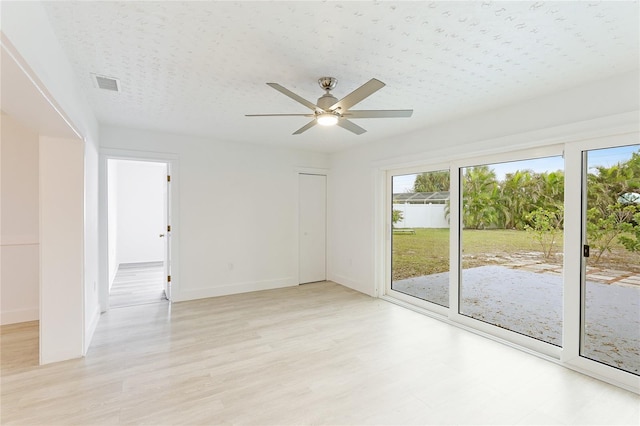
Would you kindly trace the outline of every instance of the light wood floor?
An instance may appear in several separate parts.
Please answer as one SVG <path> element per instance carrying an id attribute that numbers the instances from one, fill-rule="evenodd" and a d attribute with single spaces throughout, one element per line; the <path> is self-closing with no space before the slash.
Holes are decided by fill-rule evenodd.
<path id="1" fill-rule="evenodd" d="M 37 322 L 2 327 L 1 424 L 82 425 L 105 424 L 253 424 L 257 425 L 316 424 L 346 425 L 389 424 L 638 424 L 640 398 L 636 395 L 527 354 L 378 299 L 373 299 L 333 283 L 317 283 L 297 287 L 172 304 L 154 304 L 109 310 L 100 321 L 87 358 L 37 367 Z"/>
<path id="2" fill-rule="evenodd" d="M 120 264 L 110 290 L 109 303 L 110 308 L 114 308 L 152 303 L 168 303 L 164 295 L 163 285 L 164 281 L 164 271 L 163 262 L 147 262 L 141 263 Z"/>

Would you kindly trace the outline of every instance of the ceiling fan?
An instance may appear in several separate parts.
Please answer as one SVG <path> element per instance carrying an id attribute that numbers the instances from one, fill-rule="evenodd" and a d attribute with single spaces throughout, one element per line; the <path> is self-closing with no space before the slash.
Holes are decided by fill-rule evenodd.
<path id="1" fill-rule="evenodd" d="M 266 83 L 271 87 L 312 110 L 314 113 L 300 114 L 247 114 L 246 117 L 271 116 L 296 116 L 313 117 L 313 120 L 293 133 L 293 135 L 298 135 L 308 130 L 317 124 L 325 126 L 337 125 L 358 135 L 367 131 L 349 120 L 360 118 L 387 118 L 410 117 L 414 110 L 348 110 L 386 85 L 382 82 L 373 78 L 340 100 L 333 96 L 330 91 L 336 87 L 337 79 L 332 77 L 321 77 L 318 81 L 319 86 L 327 92 L 319 98 L 316 105 L 276 83 Z"/>

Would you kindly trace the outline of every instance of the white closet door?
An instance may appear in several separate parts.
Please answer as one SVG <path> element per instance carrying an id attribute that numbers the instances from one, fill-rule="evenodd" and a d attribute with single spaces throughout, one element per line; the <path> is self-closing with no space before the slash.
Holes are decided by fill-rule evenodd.
<path id="1" fill-rule="evenodd" d="M 326 175 L 299 174 L 299 284 L 321 281 L 326 280 Z"/>

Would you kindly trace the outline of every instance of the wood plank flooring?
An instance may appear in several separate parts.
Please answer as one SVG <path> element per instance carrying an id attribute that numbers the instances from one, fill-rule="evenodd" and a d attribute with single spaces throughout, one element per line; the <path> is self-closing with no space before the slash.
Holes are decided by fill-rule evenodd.
<path id="1" fill-rule="evenodd" d="M 256 425 L 487 424 L 639 424 L 640 396 L 376 298 L 374 299 L 330 282 L 171 304 L 150 304 L 111 310 L 102 316 L 86 358 L 37 367 L 37 322 L 2 327 L 1 423 L 50 425 L 139 424 Z"/>
<path id="2" fill-rule="evenodd" d="M 109 298 L 109 304 L 110 308 L 114 308 L 153 303 L 163 303 L 167 301 L 164 295 L 163 285 L 164 281 L 164 273 L 163 262 L 147 262 L 143 263 L 138 263 L 120 264 L 112 285 Z"/>

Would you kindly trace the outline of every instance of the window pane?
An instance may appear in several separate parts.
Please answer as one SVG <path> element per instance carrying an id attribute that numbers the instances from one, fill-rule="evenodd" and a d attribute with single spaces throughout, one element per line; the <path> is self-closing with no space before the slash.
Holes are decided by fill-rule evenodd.
<path id="1" fill-rule="evenodd" d="M 461 314 L 556 345 L 562 346 L 562 305 L 563 241 L 564 165 L 562 157 L 545 158 L 461 168 L 461 220 L 462 224 L 461 237 L 462 256 L 459 310 Z"/>
<path id="2" fill-rule="evenodd" d="M 585 258 L 583 274 L 583 307 L 581 352 L 582 356 L 637 374 L 640 372 L 640 145 L 588 151 L 586 155 L 586 242 L 590 249 L 589 257 Z"/>
<path id="3" fill-rule="evenodd" d="M 392 212 L 393 225 L 392 234 L 392 289 L 445 307 L 449 307 L 449 224 L 448 219 L 449 197 L 449 170 L 408 175 L 394 176 L 392 180 L 393 195 Z"/>

